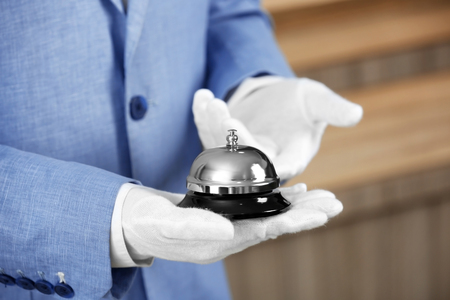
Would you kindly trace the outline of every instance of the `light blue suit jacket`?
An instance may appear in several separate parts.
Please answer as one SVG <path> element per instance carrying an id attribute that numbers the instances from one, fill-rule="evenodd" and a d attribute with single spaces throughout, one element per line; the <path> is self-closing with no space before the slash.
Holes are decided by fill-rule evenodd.
<path id="1" fill-rule="evenodd" d="M 199 265 L 158 260 L 149 269 L 111 269 L 109 254 L 109 235 L 112 210 L 119 187 L 124 183 L 136 180 L 147 186 L 174 192 L 185 193 L 185 179 L 192 162 L 201 149 L 191 110 L 192 98 L 195 91 L 203 87 L 211 89 L 217 97 L 221 97 L 247 77 L 266 73 L 288 76 L 292 74 L 273 40 L 268 19 L 260 10 L 257 1 L 243 0 L 168 0 L 162 1 L 130 0 L 126 16 L 120 0 L 56 0 L 37 1 L 12 0 L 0 2 L 0 268 L 15 278 L 19 269 L 31 280 L 39 280 L 38 271 L 44 272 L 47 280 L 53 284 L 58 281 L 57 272 L 64 272 L 67 283 L 75 290 L 75 299 L 119 298 L 144 299 L 145 295 L 150 299 L 228 299 L 229 294 L 222 263 Z M 0 299 L 50 299 L 36 290 L 26 291 L 17 286 L 0 287 Z M 130 117 L 130 99 L 136 95 L 146 97 L 148 110 L 143 119 L 135 120 Z"/>

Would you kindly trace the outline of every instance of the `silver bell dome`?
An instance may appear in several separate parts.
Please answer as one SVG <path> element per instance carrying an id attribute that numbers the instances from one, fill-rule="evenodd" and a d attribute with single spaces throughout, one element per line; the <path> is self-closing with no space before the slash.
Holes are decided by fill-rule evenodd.
<path id="1" fill-rule="evenodd" d="M 253 147 L 242 145 L 237 145 L 238 137 L 235 129 L 230 129 L 227 138 L 227 145 L 220 147 L 208 149 L 199 154 L 191 166 L 190 173 L 187 179 L 187 187 L 190 191 L 212 194 L 243 194 L 265 192 L 269 192 L 279 187 L 280 180 L 270 159 L 261 151 Z"/>

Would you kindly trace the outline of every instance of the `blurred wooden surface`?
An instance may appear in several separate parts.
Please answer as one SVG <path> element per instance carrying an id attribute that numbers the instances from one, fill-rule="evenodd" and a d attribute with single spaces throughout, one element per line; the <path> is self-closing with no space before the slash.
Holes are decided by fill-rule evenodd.
<path id="1" fill-rule="evenodd" d="M 401 178 L 369 184 L 353 190 L 335 191 L 338 198 L 343 200 L 344 212 L 326 226 L 312 231 L 281 237 L 275 240 L 266 242 L 229 257 L 226 260 L 232 291 L 235 299 L 301 299 L 305 300 L 338 299 L 346 300 L 375 299 L 408 299 L 427 300 L 450 299 L 450 236 L 448 232 L 450 225 L 450 166 Z M 348 211 L 346 207 L 356 206 Z"/>
<path id="2" fill-rule="evenodd" d="M 287 10 L 303 8 L 314 7 L 321 5 L 339 2 L 344 1 L 349 1 L 347 0 L 263 0 L 262 3 L 265 8 L 272 13 L 283 12 Z"/>
<path id="3" fill-rule="evenodd" d="M 450 72 L 446 71 L 422 76 L 398 82 L 357 90 L 342 93 L 343 96 L 363 106 L 364 110 L 363 120 L 356 126 L 352 128 L 340 128 L 328 127 L 325 134 L 318 154 L 304 173 L 288 183 L 306 182 L 311 188 L 324 188 L 332 190 L 338 188 L 355 186 L 370 182 L 401 176 L 444 165 L 450 164 Z"/>
<path id="4" fill-rule="evenodd" d="M 328 128 L 318 155 L 302 175 L 288 183 L 306 182 L 310 188 L 324 188 L 332 190 L 344 204 L 344 212 L 324 228 L 285 237 L 258 245 L 226 259 L 233 294 L 236 300 L 245 299 L 450 299 L 450 236 L 447 232 L 450 224 L 450 72 L 442 72 L 386 85 L 345 93 L 346 97 L 364 106 L 365 116 L 360 125 L 350 129 Z"/>
<path id="5" fill-rule="evenodd" d="M 274 14 L 275 30 L 277 39 L 291 66 L 296 70 L 304 70 L 332 63 L 352 60 L 366 56 L 407 49 L 413 47 L 436 43 L 450 38 L 450 3 L 446 1 L 439 2 L 434 1 L 338 1 L 334 5 L 324 6 L 302 11 L 293 9 Z"/>
<path id="6" fill-rule="evenodd" d="M 302 299 L 306 300 L 353 299 L 450 299 L 450 168 L 450 1 L 388 0 L 266 0 L 265 6 L 273 12 L 277 38 L 289 61 L 298 74 L 318 74 L 329 86 L 348 88 L 340 92 L 343 96 L 363 106 L 365 114 L 361 123 L 353 128 L 327 128 L 320 151 L 304 173 L 288 183 L 305 182 L 309 188 L 331 189 L 344 204 L 344 212 L 321 228 L 268 241 L 226 258 L 226 264 L 234 300 L 269 299 Z M 353 77 L 351 85 L 347 77 Z"/>
<path id="7" fill-rule="evenodd" d="M 341 91 L 381 84 L 412 77 L 450 69 L 450 40 L 436 44 L 420 46 L 421 47 L 406 50 L 367 57 L 363 59 L 357 59 L 353 61 L 335 64 L 304 71 L 297 71 L 298 77 L 307 77 L 322 82 L 334 90 L 339 92 Z"/>

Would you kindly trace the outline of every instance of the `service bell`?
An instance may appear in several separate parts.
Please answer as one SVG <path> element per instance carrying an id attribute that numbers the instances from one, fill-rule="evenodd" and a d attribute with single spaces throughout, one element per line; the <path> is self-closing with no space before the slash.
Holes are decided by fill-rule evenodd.
<path id="1" fill-rule="evenodd" d="M 181 207 L 193 207 L 207 209 L 231 219 L 242 219 L 264 217 L 278 214 L 287 210 L 290 204 L 277 189 L 280 185 L 280 180 L 270 159 L 261 151 L 253 147 L 238 144 L 238 137 L 235 130 L 231 129 L 226 139 L 227 145 L 206 150 L 199 154 L 192 164 L 187 180 L 188 193 L 179 205 Z"/>

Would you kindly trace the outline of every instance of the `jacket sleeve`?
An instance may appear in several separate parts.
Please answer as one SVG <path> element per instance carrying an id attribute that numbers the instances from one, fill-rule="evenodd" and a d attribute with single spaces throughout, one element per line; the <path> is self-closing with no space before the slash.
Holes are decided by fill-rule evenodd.
<path id="1" fill-rule="evenodd" d="M 132 180 L 97 168 L 77 163 L 62 161 L 22 151 L 9 147 L 0 145 L 0 266 L 7 275 L 18 277 L 17 270 L 21 270 L 26 277 L 34 281 L 40 279 L 38 272 L 44 272 L 46 280 L 54 285 L 59 282 L 57 272 L 64 272 L 66 283 L 72 287 L 76 296 L 85 299 L 95 299 L 119 295 L 127 289 L 135 273 L 135 269 L 124 269 L 112 272 L 110 263 L 109 246 L 111 219 L 115 200 L 121 185 Z M 1 298 L 9 293 L 17 299 L 27 291 L 16 286 L 0 287 Z M 113 281 L 121 284 L 113 286 Z"/>
<path id="2" fill-rule="evenodd" d="M 277 75 L 287 77 L 295 76 L 278 47 L 273 35 L 270 21 L 267 15 L 262 11 L 258 0 L 213 0 L 210 9 L 207 52 L 208 56 L 208 78 L 207 87 L 218 97 L 223 99 L 226 93 L 248 77 L 260 75 Z"/>

